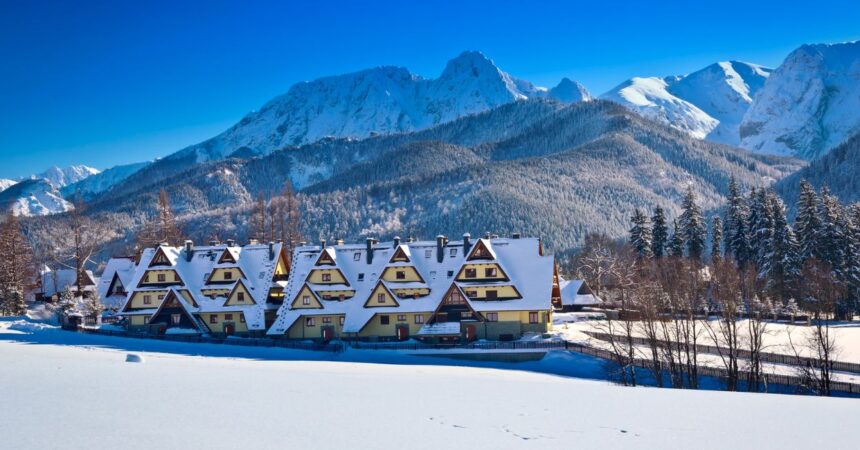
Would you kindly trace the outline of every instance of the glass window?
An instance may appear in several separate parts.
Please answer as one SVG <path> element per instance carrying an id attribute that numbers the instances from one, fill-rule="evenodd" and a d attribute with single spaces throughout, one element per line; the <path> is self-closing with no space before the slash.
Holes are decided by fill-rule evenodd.
<path id="1" fill-rule="evenodd" d="M 424 322 L 424 318 L 423 314 L 416 314 L 414 317 L 414 323 L 417 324 L 423 324 Z"/>
<path id="2" fill-rule="evenodd" d="M 385 315 L 380 315 L 382 316 L 379 316 L 381 325 L 387 325 L 390 323 L 390 319 L 389 316 Z"/>
<path id="3" fill-rule="evenodd" d="M 485 269 L 485 276 L 491 278 L 493 278 L 497 276 L 497 271 L 495 267 L 490 267 Z"/>
<path id="4" fill-rule="evenodd" d="M 163 273 L 159 273 L 158 275 L 157 273 L 157 278 L 158 282 L 165 282 L 166 280 L 166 275 Z"/>
<path id="5" fill-rule="evenodd" d="M 450 257 L 455 257 L 457 254 L 457 248 L 450 248 Z"/>
<path id="6" fill-rule="evenodd" d="M 216 324 L 217 322 L 217 315 L 213 314 L 211 315 L 210 316 L 210 321 L 209 319 L 210 324 Z"/>
<path id="7" fill-rule="evenodd" d="M 225 271 L 224 274 L 224 278 L 225 280 L 229 280 L 232 279 L 233 274 L 232 271 Z"/>
<path id="8" fill-rule="evenodd" d="M 396 279 L 401 280 L 405 279 L 406 278 L 406 274 L 405 271 L 397 271 L 396 274 Z"/>
<path id="9" fill-rule="evenodd" d="M 330 282 L 331 280 L 331 274 L 327 273 L 323 273 L 321 277 L 323 282 Z"/>
<path id="10" fill-rule="evenodd" d="M 475 278 L 476 276 L 476 269 L 474 268 L 466 268 L 465 271 L 465 277 L 468 278 Z"/>
<path id="11" fill-rule="evenodd" d="M 486 293 L 486 299 L 489 300 L 493 300 L 498 298 L 498 295 L 496 290 L 487 290 Z"/>
<path id="12" fill-rule="evenodd" d="M 310 327 L 315 326 L 315 318 L 311 317 L 309 317 L 305 319 L 306 326 Z"/>
<path id="13" fill-rule="evenodd" d="M 539 317 L 539 313 L 537 312 L 529 312 L 529 323 L 532 324 L 536 324 L 540 321 L 538 319 Z"/>
<path id="14" fill-rule="evenodd" d="M 425 258 L 430 259 L 432 255 L 432 249 L 426 249 L 425 252 Z"/>
<path id="15" fill-rule="evenodd" d="M 322 318 L 322 323 L 325 324 L 330 324 L 331 322 L 331 317 L 327 317 L 327 316 Z"/>
<path id="16" fill-rule="evenodd" d="M 486 314 L 487 321 L 490 322 L 497 322 L 498 320 L 498 313 L 494 312 L 490 312 Z"/>
<path id="17" fill-rule="evenodd" d="M 148 305 L 152 303 L 152 299 L 150 295 L 144 295 L 143 298 L 143 303 L 146 305 Z"/>
<path id="18" fill-rule="evenodd" d="M 302 299 L 302 304 L 305 305 L 310 305 L 310 296 L 305 295 Z"/>
<path id="19" fill-rule="evenodd" d="M 397 317 L 397 321 L 401 322 L 405 322 L 406 320 L 406 315 L 398 315 Z"/>
<path id="20" fill-rule="evenodd" d="M 237 299 L 239 302 L 243 302 L 245 299 L 245 293 L 243 292 L 238 292 L 237 295 Z"/>
<path id="21" fill-rule="evenodd" d="M 377 294 L 377 302 L 380 303 L 385 303 L 386 299 L 386 297 L 384 293 L 381 293 Z"/>
<path id="22" fill-rule="evenodd" d="M 346 317 L 342 316 L 339 318 L 339 322 L 341 326 L 344 324 L 345 318 Z"/>
<path id="23" fill-rule="evenodd" d="M 355 252 L 354 255 L 354 261 L 359 261 L 361 258 L 361 253 L 359 252 Z"/>
<path id="24" fill-rule="evenodd" d="M 172 314 L 171 317 L 171 321 L 173 325 L 177 325 L 180 323 L 181 319 L 181 315 L 179 314 Z"/>
<path id="25" fill-rule="evenodd" d="M 233 314 L 225 314 L 225 320 L 228 321 L 232 321 L 233 319 Z"/>
<path id="26" fill-rule="evenodd" d="M 364 279 L 364 273 L 359 273 L 358 276 L 358 281 L 363 281 Z"/>

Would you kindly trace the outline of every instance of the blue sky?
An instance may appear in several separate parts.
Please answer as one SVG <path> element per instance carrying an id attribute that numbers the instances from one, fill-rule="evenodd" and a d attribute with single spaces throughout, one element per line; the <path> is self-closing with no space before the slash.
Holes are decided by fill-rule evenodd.
<path id="1" fill-rule="evenodd" d="M 719 60 L 734 59 L 775 66 L 793 49 L 804 43 L 837 42 L 860 39 L 860 1 L 826 1 L 794 5 L 773 1 L 728 1 L 698 3 L 595 1 L 540 2 L 476 1 L 444 2 L 333 1 L 162 2 L 98 1 L 54 2 L 0 0 L 0 177 L 16 177 L 40 171 L 52 165 L 86 164 L 100 168 L 163 156 L 218 133 L 298 81 L 381 65 L 399 65 L 425 77 L 437 77 L 447 60 L 468 49 L 482 51 L 509 73 L 551 87 L 564 75 L 581 82 L 598 95 L 631 76 L 685 74 Z"/>

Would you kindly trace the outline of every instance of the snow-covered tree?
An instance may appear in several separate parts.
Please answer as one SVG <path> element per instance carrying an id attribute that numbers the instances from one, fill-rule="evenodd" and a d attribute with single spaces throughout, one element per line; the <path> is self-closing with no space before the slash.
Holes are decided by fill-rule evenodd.
<path id="1" fill-rule="evenodd" d="M 649 226 L 647 217 L 642 211 L 637 208 L 631 218 L 632 226 L 630 230 L 630 243 L 636 254 L 638 259 L 647 259 L 652 257 L 652 240 L 651 229 Z"/>
<path id="2" fill-rule="evenodd" d="M 745 267 L 750 258 L 749 239 L 747 227 L 748 208 L 735 178 L 733 177 L 730 182 L 725 215 L 723 238 L 724 238 L 724 254 L 728 256 L 731 255 L 740 267 Z"/>
<path id="3" fill-rule="evenodd" d="M 67 285 L 64 289 L 59 300 L 58 307 L 57 311 L 60 316 L 60 320 L 66 316 L 77 309 L 77 299 L 75 294 L 72 290 L 71 286 Z"/>
<path id="4" fill-rule="evenodd" d="M 805 180 L 801 180 L 800 185 L 800 192 L 796 207 L 797 214 L 795 220 L 794 230 L 798 241 L 801 261 L 805 261 L 811 258 L 820 258 L 819 247 L 820 234 L 822 225 L 821 220 L 821 201 L 812 185 Z"/>
<path id="5" fill-rule="evenodd" d="M 711 258 L 716 259 L 720 257 L 720 251 L 722 242 L 723 230 L 723 224 L 721 219 L 717 214 L 712 218 L 711 231 Z"/>
<path id="6" fill-rule="evenodd" d="M 696 202 L 695 193 L 689 187 L 682 204 L 683 213 L 680 217 L 681 232 L 686 246 L 688 256 L 693 259 L 700 260 L 705 248 L 707 229 L 702 213 L 701 209 Z"/>
<path id="7" fill-rule="evenodd" d="M 764 189 L 754 189 L 750 191 L 748 227 L 750 238 L 750 248 L 752 260 L 759 269 L 766 264 L 764 260 L 769 251 L 773 234 L 773 214 L 770 203 L 769 198 L 773 194 Z"/>
<path id="8" fill-rule="evenodd" d="M 28 241 L 22 232 L 18 219 L 14 215 L 9 215 L 0 226 L 0 273 L 0 292 L 3 292 L 3 297 L 0 301 L 0 313 L 19 315 L 23 313 L 21 306 L 27 292 L 33 284 L 35 277 L 35 271 L 33 265 L 33 253 Z"/>
<path id="9" fill-rule="evenodd" d="M 84 301 L 84 313 L 89 316 L 99 316 L 104 311 L 104 307 L 101 302 L 97 291 L 93 291 L 91 295 Z"/>
<path id="10" fill-rule="evenodd" d="M 679 229 L 679 225 L 677 219 L 673 220 L 673 231 L 669 241 L 668 250 L 668 255 L 675 257 L 684 257 L 684 240 L 682 234 L 682 230 Z"/>
<path id="11" fill-rule="evenodd" d="M 800 275 L 801 266 L 799 248 L 794 232 L 787 222 L 785 204 L 772 192 L 768 199 L 773 221 L 772 236 L 759 272 L 767 279 L 767 288 L 774 297 L 782 299 L 795 293 Z"/>
<path id="12" fill-rule="evenodd" d="M 652 239 L 652 246 L 651 250 L 654 258 L 660 258 L 666 255 L 666 248 L 668 244 L 669 232 L 665 215 L 663 209 L 659 206 L 654 209 L 653 215 L 651 218 L 652 227 L 651 231 Z"/>

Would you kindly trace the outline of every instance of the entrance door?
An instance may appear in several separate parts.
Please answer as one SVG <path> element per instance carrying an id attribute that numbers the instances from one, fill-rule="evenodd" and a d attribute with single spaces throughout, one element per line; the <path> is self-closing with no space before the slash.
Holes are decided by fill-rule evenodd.
<path id="1" fill-rule="evenodd" d="M 324 342 L 327 342 L 333 339 L 333 329 L 331 328 L 323 328 L 322 331 L 322 338 Z"/>
<path id="2" fill-rule="evenodd" d="M 398 340 L 403 341 L 409 339 L 409 328 L 404 326 L 397 328 L 397 336 Z"/>
<path id="3" fill-rule="evenodd" d="M 224 331 L 227 336 L 232 336 L 235 332 L 235 325 L 233 324 L 225 324 L 224 327 Z"/>
<path id="4" fill-rule="evenodd" d="M 476 339 L 476 329 L 475 325 L 466 325 L 465 330 L 465 338 L 467 342 L 470 342 Z"/>

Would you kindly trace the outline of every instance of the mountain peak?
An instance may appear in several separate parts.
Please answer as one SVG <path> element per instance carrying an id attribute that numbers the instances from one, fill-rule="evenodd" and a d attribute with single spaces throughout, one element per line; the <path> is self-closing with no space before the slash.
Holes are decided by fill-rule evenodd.
<path id="1" fill-rule="evenodd" d="M 548 92 L 548 96 L 562 102 L 569 103 L 581 101 L 590 101 L 593 97 L 581 83 L 572 80 L 564 76 L 557 85 Z"/>
<path id="2" fill-rule="evenodd" d="M 477 78 L 488 74 L 497 76 L 504 73 L 498 68 L 494 62 L 479 51 L 465 51 L 456 57 L 448 61 L 445 68 L 441 74 L 440 79 L 451 78 L 464 75 Z"/>

